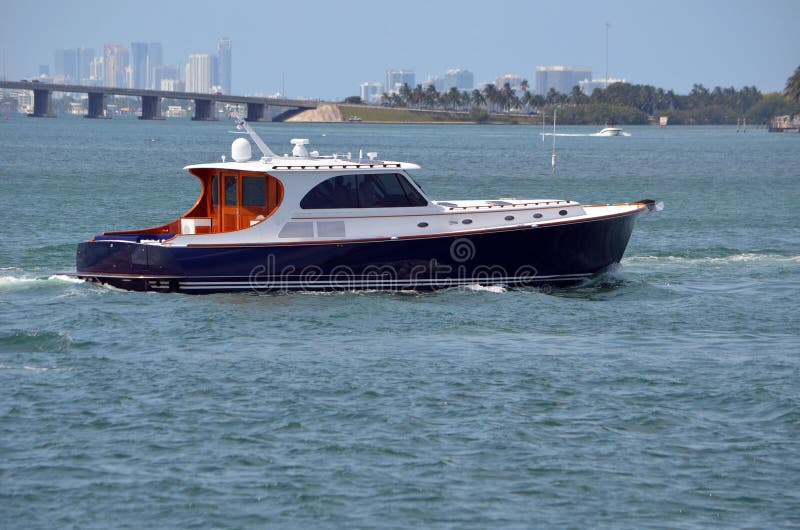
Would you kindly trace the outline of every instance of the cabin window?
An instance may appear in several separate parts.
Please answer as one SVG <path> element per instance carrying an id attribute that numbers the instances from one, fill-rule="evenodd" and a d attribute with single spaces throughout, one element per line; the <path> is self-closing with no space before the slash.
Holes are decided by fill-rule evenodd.
<path id="1" fill-rule="evenodd" d="M 237 206 L 238 201 L 237 198 L 237 176 L 226 175 L 224 179 L 225 186 L 224 193 L 225 206 Z"/>
<path id="2" fill-rule="evenodd" d="M 427 206 L 427 201 L 401 174 L 396 174 L 398 180 L 403 188 L 406 196 L 411 203 L 410 206 Z M 415 185 L 416 183 L 419 188 L 419 186 L 415 181 Z"/>
<path id="3" fill-rule="evenodd" d="M 265 178 L 262 176 L 244 176 L 242 179 L 242 206 L 266 206 L 265 182 Z"/>
<path id="4" fill-rule="evenodd" d="M 427 200 L 407 181 L 403 175 L 396 173 L 380 173 L 376 174 L 342 175 L 333 177 L 321 183 L 311 190 L 300 202 L 301 209 L 368 208 L 397 207 L 411 207 L 427 205 Z"/>
<path id="5" fill-rule="evenodd" d="M 217 206 L 219 203 L 218 177 L 219 175 L 213 174 L 211 181 L 211 202 L 212 206 Z"/>
<path id="6" fill-rule="evenodd" d="M 300 203 L 301 208 L 306 209 L 349 208 L 358 208 L 357 187 L 357 182 L 356 175 L 340 175 L 326 180 L 316 186 L 304 196 Z"/>

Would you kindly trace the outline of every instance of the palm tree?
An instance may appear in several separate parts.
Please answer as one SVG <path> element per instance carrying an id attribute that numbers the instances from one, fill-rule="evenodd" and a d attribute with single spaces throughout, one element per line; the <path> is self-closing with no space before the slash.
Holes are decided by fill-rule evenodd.
<path id="1" fill-rule="evenodd" d="M 431 84 L 424 91 L 422 97 L 425 108 L 434 108 L 440 100 L 440 95 L 435 86 Z"/>
<path id="2" fill-rule="evenodd" d="M 468 91 L 465 90 L 460 93 L 459 105 L 462 110 L 468 110 L 469 106 L 470 106 L 471 96 Z"/>
<path id="3" fill-rule="evenodd" d="M 407 106 L 411 103 L 411 99 L 412 93 L 410 88 L 406 82 L 399 88 L 399 96 L 403 102 L 403 106 Z"/>
<path id="4" fill-rule="evenodd" d="M 478 107 L 486 105 L 486 99 L 479 89 L 474 89 L 470 95 L 470 101 L 472 105 Z"/>
<path id="5" fill-rule="evenodd" d="M 583 104 L 588 98 L 581 89 L 579 85 L 572 86 L 572 88 L 570 93 L 568 97 L 569 102 L 576 105 Z"/>
<path id="6" fill-rule="evenodd" d="M 784 93 L 790 100 L 796 103 L 800 103 L 800 66 L 798 66 L 791 77 L 787 81 Z"/>
<path id="7" fill-rule="evenodd" d="M 442 95 L 442 100 L 446 107 L 450 107 L 451 110 L 456 110 L 457 106 L 458 107 L 461 95 L 457 87 L 453 86 L 448 92 Z"/>
<path id="8" fill-rule="evenodd" d="M 556 89 L 551 87 L 548 91 L 545 97 L 545 100 L 548 105 L 552 105 L 556 104 L 560 102 L 560 94 Z"/>
<path id="9" fill-rule="evenodd" d="M 490 83 L 484 87 L 482 95 L 483 95 L 488 110 L 490 113 L 493 109 L 497 99 L 497 90 L 494 84 Z"/>
<path id="10" fill-rule="evenodd" d="M 421 106 L 423 99 L 423 89 L 421 84 L 417 84 L 411 92 L 410 100 L 412 104 L 418 108 Z"/>
<path id="11" fill-rule="evenodd" d="M 519 108 L 519 99 L 516 95 L 515 90 L 511 88 L 509 83 L 505 83 L 502 90 L 501 95 L 501 101 L 502 107 L 507 113 L 513 108 Z"/>

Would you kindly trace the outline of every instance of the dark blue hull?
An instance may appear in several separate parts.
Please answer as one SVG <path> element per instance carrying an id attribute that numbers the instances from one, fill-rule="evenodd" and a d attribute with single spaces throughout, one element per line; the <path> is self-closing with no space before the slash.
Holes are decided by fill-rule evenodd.
<path id="1" fill-rule="evenodd" d="M 639 211 L 628 214 L 582 222 L 571 222 L 541 227 L 522 227 L 453 235 L 329 243 L 175 247 L 106 240 L 84 242 L 77 246 L 77 277 L 124 289 L 142 291 L 148 290 L 199 293 L 235 291 L 334 290 L 417 290 L 438 289 L 471 284 L 517 286 L 563 285 L 575 283 L 621 260 Z"/>

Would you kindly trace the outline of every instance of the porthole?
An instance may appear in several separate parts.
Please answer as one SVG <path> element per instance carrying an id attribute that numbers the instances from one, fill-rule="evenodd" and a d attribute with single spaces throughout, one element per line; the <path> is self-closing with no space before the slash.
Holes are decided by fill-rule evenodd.
<path id="1" fill-rule="evenodd" d="M 472 219 L 464 219 L 463 221 L 462 219 L 462 224 L 463 224 L 467 225 L 472 223 L 473 222 Z"/>
<path id="2" fill-rule="evenodd" d="M 426 222 L 419 222 L 417 226 L 421 228 L 424 228 L 429 226 L 430 225 Z"/>
<path id="3" fill-rule="evenodd" d="M 533 216 L 534 218 L 539 219 L 543 217 L 544 216 L 540 213 L 537 213 L 533 214 Z"/>
<path id="4" fill-rule="evenodd" d="M 515 219 L 515 217 L 511 215 L 507 215 L 509 216 L 505 216 L 505 220 L 507 221 L 511 221 Z"/>
<path id="5" fill-rule="evenodd" d="M 559 215 L 564 216 L 568 214 L 568 211 L 566 210 L 560 210 L 559 213 Z"/>

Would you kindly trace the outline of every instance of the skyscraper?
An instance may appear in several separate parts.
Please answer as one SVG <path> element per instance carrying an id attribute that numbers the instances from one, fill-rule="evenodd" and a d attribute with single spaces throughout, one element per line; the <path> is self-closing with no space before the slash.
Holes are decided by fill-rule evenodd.
<path id="1" fill-rule="evenodd" d="M 172 90 L 164 87 L 167 86 L 176 86 L 177 83 L 182 81 L 181 69 L 179 65 L 162 65 L 154 68 L 153 83 L 152 88 L 156 90 Z"/>
<path id="2" fill-rule="evenodd" d="M 232 94 L 232 69 L 231 46 L 231 39 L 226 37 L 218 39 L 217 63 L 215 84 L 219 85 L 222 89 L 223 94 Z"/>
<path id="3" fill-rule="evenodd" d="M 104 44 L 104 73 L 105 85 L 111 87 L 123 87 L 127 86 L 126 79 L 126 69 L 129 63 L 128 56 L 128 50 L 121 45 L 113 44 Z"/>
<path id="4" fill-rule="evenodd" d="M 185 79 L 186 85 L 186 92 L 211 93 L 211 57 L 207 54 L 193 54 L 189 56 L 189 60 L 186 66 L 186 75 Z"/>
<path id="5" fill-rule="evenodd" d="M 76 82 L 78 78 L 78 52 L 74 49 L 58 49 L 55 51 L 54 70 L 54 81 L 59 82 Z"/>
<path id="6" fill-rule="evenodd" d="M 154 89 L 158 89 L 159 87 L 155 78 L 155 69 L 163 65 L 163 50 L 161 42 L 150 42 L 148 46 L 149 74 L 149 79 L 148 88 Z"/>
<path id="7" fill-rule="evenodd" d="M 77 79 L 76 81 L 82 84 L 87 82 L 92 79 L 92 75 L 91 71 L 92 63 L 95 57 L 95 52 L 93 48 L 78 48 L 78 62 Z"/>
<path id="8" fill-rule="evenodd" d="M 415 72 L 411 70 L 398 69 L 400 70 L 386 70 L 384 87 L 387 92 L 391 94 L 396 92 L 406 83 L 410 88 L 414 88 L 415 84 Z"/>
<path id="9" fill-rule="evenodd" d="M 131 59 L 133 71 L 133 84 L 132 88 L 139 89 L 143 89 L 149 87 L 149 75 L 150 71 L 148 53 L 148 43 L 135 42 L 131 44 Z"/>

